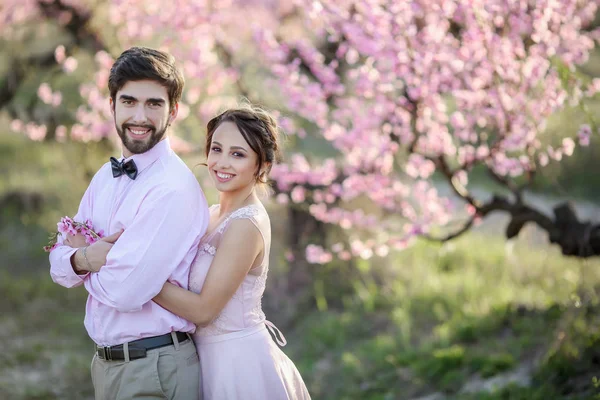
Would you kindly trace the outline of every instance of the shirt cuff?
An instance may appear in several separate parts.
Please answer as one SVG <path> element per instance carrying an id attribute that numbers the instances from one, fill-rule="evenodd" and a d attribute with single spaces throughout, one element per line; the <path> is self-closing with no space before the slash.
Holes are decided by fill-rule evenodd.
<path id="1" fill-rule="evenodd" d="M 74 287 L 82 284 L 89 274 L 89 272 L 79 275 L 75 272 L 71 263 L 71 257 L 79 248 L 71 248 L 60 255 L 58 260 L 51 260 L 52 262 L 51 274 L 54 281 L 66 287 Z M 56 249 L 53 251 L 59 251 L 62 249 Z"/>

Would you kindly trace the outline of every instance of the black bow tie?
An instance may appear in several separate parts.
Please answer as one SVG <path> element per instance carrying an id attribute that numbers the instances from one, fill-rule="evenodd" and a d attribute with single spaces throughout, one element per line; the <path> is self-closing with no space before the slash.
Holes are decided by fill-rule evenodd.
<path id="1" fill-rule="evenodd" d="M 126 174 L 130 179 L 135 180 L 137 176 L 138 172 L 137 167 L 134 161 L 130 160 L 124 163 L 119 161 L 114 157 L 110 157 L 111 164 L 113 177 L 118 177 L 124 174 Z"/>

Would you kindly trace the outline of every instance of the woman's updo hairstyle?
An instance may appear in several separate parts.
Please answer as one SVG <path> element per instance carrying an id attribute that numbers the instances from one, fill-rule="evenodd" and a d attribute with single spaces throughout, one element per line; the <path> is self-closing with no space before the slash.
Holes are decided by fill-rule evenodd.
<path id="1" fill-rule="evenodd" d="M 271 169 L 272 165 L 281 161 L 281 153 L 278 142 L 279 134 L 279 128 L 274 118 L 266 111 L 261 108 L 245 102 L 242 106 L 233 109 L 229 109 L 210 120 L 207 125 L 207 134 L 205 150 L 207 158 L 211 148 L 212 139 L 215 131 L 223 122 L 230 122 L 234 123 L 250 147 L 258 156 L 257 170 L 255 174 L 257 183 L 268 183 L 268 175 Z"/>

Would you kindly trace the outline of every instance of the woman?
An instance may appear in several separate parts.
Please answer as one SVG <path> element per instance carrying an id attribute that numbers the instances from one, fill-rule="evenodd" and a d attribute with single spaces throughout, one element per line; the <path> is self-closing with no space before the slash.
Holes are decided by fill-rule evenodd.
<path id="1" fill-rule="evenodd" d="M 310 399 L 307 389 L 293 362 L 275 345 L 268 332 L 267 327 L 277 337 L 276 329 L 266 318 L 260 306 L 268 271 L 271 234 L 269 217 L 256 192 L 259 185 L 266 183 L 271 166 L 279 160 L 277 127 L 273 118 L 262 109 L 249 107 L 229 110 L 212 119 L 207 126 L 206 154 L 209 173 L 220 195 L 219 204 L 211 207 L 209 227 L 200 244 L 199 251 L 190 273 L 190 291 L 167 282 L 154 301 L 170 311 L 195 323 L 198 327 L 194 337 L 201 363 L 201 383 L 204 400 L 237 399 Z"/>

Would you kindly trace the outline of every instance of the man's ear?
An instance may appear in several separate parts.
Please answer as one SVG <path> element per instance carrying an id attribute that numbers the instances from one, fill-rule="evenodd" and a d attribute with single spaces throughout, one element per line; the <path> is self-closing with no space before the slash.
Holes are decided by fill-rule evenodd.
<path id="1" fill-rule="evenodd" d="M 173 124 L 172 123 L 175 119 L 178 113 L 178 110 L 179 106 L 176 102 L 169 114 L 168 126 L 169 125 Z"/>
<path id="2" fill-rule="evenodd" d="M 112 96 L 109 100 L 110 107 L 111 113 L 114 117 L 115 113 L 115 106 Z"/>

